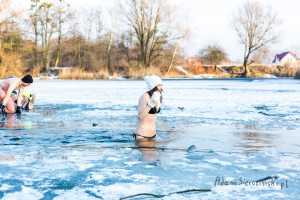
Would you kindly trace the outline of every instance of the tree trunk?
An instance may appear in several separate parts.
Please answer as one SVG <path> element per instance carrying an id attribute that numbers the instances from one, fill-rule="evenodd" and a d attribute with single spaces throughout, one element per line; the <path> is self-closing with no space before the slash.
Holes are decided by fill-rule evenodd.
<path id="1" fill-rule="evenodd" d="M 49 71 L 50 65 L 50 52 L 49 47 L 47 47 L 45 53 L 45 70 L 48 74 Z"/>
<path id="2" fill-rule="evenodd" d="M 60 21 L 59 24 L 58 39 L 57 50 L 55 63 L 54 67 L 57 67 L 61 56 L 61 44 L 62 30 L 62 26 Z"/>
<path id="3" fill-rule="evenodd" d="M 244 66 L 244 71 L 241 75 L 241 77 L 246 78 L 250 77 L 250 71 L 248 65 L 249 53 L 248 55 L 244 57 L 243 68 Z"/>
<path id="4" fill-rule="evenodd" d="M 111 48 L 113 41 L 113 33 L 111 30 L 110 35 L 110 39 L 107 51 L 107 68 L 109 73 L 112 74 L 111 63 Z"/>
<path id="5" fill-rule="evenodd" d="M 61 55 L 61 53 L 60 49 L 58 49 L 57 53 L 54 67 L 58 67 L 59 59 Z"/>
<path id="6" fill-rule="evenodd" d="M 144 48 L 141 47 L 141 63 L 144 67 L 148 66 L 145 64 L 147 64 L 145 51 Z"/>
<path id="7" fill-rule="evenodd" d="M 175 59 L 176 54 L 178 46 L 177 44 L 176 44 L 173 54 L 172 59 L 166 74 L 168 74 L 172 66 Z"/>

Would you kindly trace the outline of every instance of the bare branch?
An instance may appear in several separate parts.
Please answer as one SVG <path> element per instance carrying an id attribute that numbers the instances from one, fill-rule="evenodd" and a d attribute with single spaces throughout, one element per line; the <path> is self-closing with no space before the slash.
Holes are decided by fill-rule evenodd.
<path id="1" fill-rule="evenodd" d="M 232 21 L 232 25 L 240 41 L 240 42 L 244 49 L 244 60 L 243 64 L 245 69 L 245 76 L 247 76 L 247 70 L 248 60 L 252 53 L 277 42 L 280 35 L 277 29 L 281 23 L 281 22 L 277 17 L 276 13 L 273 13 L 271 9 L 265 9 L 257 2 L 246 1 L 244 4 L 233 17 Z"/>

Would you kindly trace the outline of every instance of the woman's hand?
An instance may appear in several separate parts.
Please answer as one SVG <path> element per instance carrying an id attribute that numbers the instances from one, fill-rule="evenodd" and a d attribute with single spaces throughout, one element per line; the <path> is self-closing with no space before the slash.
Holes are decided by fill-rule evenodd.
<path id="1" fill-rule="evenodd" d="M 152 96 L 149 102 L 148 101 L 148 106 L 152 107 L 150 108 L 156 107 L 160 107 L 160 102 L 161 94 L 159 92 L 155 91 Z"/>

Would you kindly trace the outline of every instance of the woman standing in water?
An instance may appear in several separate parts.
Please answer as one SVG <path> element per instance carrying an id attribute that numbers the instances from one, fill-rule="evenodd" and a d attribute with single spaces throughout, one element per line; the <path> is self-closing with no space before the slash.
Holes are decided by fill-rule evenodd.
<path id="1" fill-rule="evenodd" d="M 155 138 L 156 134 L 156 123 L 157 115 L 160 111 L 161 104 L 162 100 L 162 94 L 161 96 L 162 88 L 162 81 L 158 76 L 154 75 L 152 76 L 145 76 L 144 80 L 145 80 L 146 83 L 148 88 L 148 92 L 145 93 L 140 97 L 138 107 L 138 123 L 136 128 L 133 134 L 133 137 L 137 140 L 147 140 Z"/>

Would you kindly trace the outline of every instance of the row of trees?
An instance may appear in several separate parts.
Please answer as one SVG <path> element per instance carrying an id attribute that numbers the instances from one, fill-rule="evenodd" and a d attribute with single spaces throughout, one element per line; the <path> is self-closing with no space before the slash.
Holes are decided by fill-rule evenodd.
<path id="1" fill-rule="evenodd" d="M 11 0 L 0 0 L 0 7 L 1 20 L 0 25 L 0 65 L 4 66 L 3 57 L 13 54 L 19 55 L 23 66 L 27 66 L 27 71 L 47 72 L 50 66 L 73 66 L 80 67 L 88 71 L 108 70 L 111 74 L 118 66 L 130 66 L 138 68 L 146 68 L 150 66 L 167 67 L 175 63 L 178 58 L 182 60 L 183 55 L 180 46 L 182 42 L 188 35 L 187 29 L 174 20 L 175 9 L 162 0 L 125 0 L 117 4 L 114 10 L 106 12 L 106 17 L 101 7 L 82 10 L 75 10 L 63 0 L 56 1 L 46 0 L 31 0 L 31 7 L 21 12 L 10 10 Z"/>
<path id="2" fill-rule="evenodd" d="M 104 12 L 101 7 L 82 10 L 75 10 L 63 0 L 30 0 L 31 6 L 28 10 L 16 11 L 11 9 L 11 0 L 0 0 L 0 65 L 3 69 L 8 71 L 19 66 L 21 71 L 26 71 L 34 73 L 47 72 L 50 66 L 71 66 L 80 67 L 87 71 L 94 71 L 106 70 L 112 73 L 121 66 L 125 67 L 146 68 L 153 66 L 163 68 L 165 72 L 169 72 L 172 66 L 183 62 L 183 54 L 182 43 L 188 38 L 189 32 L 182 22 L 178 20 L 178 10 L 173 7 L 163 0 L 124 0 L 117 3 L 114 10 Z M 276 15 L 266 11 L 257 3 L 246 2 L 233 18 L 232 24 L 244 48 L 244 66 L 246 75 L 248 62 L 252 53 L 266 47 L 277 40 L 279 35 L 273 33 L 278 25 Z M 202 49 L 201 53 L 214 65 L 227 58 L 224 50 L 216 45 L 210 45 Z M 11 59 L 15 62 L 9 62 L 7 58 Z"/>

